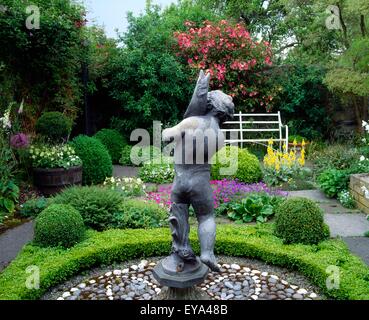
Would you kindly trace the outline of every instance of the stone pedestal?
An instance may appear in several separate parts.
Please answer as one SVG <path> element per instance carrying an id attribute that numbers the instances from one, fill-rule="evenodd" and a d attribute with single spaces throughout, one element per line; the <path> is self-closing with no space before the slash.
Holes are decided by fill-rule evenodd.
<path id="1" fill-rule="evenodd" d="M 364 173 L 366 174 L 357 174 L 351 175 L 350 180 L 350 191 L 353 197 L 354 198 L 359 209 L 368 214 L 369 214 L 369 198 L 368 200 L 365 196 L 364 190 L 363 192 L 362 187 L 366 187 L 368 191 L 369 189 L 369 174 Z"/>
<path id="2" fill-rule="evenodd" d="M 209 300 L 209 297 L 199 289 L 195 287 L 205 280 L 209 272 L 208 267 L 201 262 L 199 258 L 191 262 L 186 262 L 180 270 L 178 270 L 178 266 L 175 255 L 171 255 L 159 262 L 153 271 L 153 275 L 158 282 L 164 287 L 161 293 L 158 297 L 158 299 L 174 300 Z"/>

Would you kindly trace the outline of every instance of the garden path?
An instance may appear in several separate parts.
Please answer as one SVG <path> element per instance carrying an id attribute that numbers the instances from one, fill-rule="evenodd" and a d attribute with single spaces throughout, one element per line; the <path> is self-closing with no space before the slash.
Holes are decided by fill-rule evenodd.
<path id="1" fill-rule="evenodd" d="M 8 230 L 4 233 L 0 235 L 0 272 L 16 257 L 24 245 L 33 239 L 34 232 L 34 228 L 33 221 L 30 221 L 19 226 L 15 228 Z"/>

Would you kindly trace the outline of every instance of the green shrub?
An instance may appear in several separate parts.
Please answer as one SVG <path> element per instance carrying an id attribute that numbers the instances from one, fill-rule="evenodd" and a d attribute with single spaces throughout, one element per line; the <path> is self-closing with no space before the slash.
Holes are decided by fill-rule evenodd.
<path id="1" fill-rule="evenodd" d="M 353 209 L 356 208 L 356 202 L 352 195 L 351 195 L 350 191 L 346 190 L 342 191 L 338 194 L 338 199 L 342 206 L 349 209 Z"/>
<path id="2" fill-rule="evenodd" d="M 119 193 L 111 189 L 94 186 L 90 187 L 74 187 L 64 190 L 63 192 L 52 199 L 52 203 L 61 204 L 68 204 L 70 205 L 80 212 L 86 226 L 99 231 L 104 230 L 110 227 L 114 214 L 118 212 L 124 197 Z"/>
<path id="3" fill-rule="evenodd" d="M 85 232 L 85 228 L 82 217 L 78 211 L 69 205 L 52 205 L 40 213 L 35 222 L 35 236 L 34 240 L 35 244 L 44 247 L 55 247 L 60 246 L 66 248 L 70 248 L 82 240 Z"/>
<path id="4" fill-rule="evenodd" d="M 147 183 L 155 183 L 159 184 L 172 183 L 174 179 L 175 173 L 173 162 L 173 159 L 168 157 L 162 157 L 162 164 L 145 163 L 142 168 L 140 168 L 139 172 L 139 176 L 141 180 Z"/>
<path id="5" fill-rule="evenodd" d="M 124 139 L 122 135 L 116 130 L 112 129 L 103 129 L 96 133 L 94 137 L 102 142 L 103 145 L 105 146 L 109 153 L 112 159 L 112 162 L 115 164 L 119 162 L 121 156 L 121 152 L 123 148 L 127 143 Z"/>
<path id="6" fill-rule="evenodd" d="M 54 143 L 58 143 L 62 141 L 67 139 L 71 131 L 72 125 L 71 121 L 63 114 L 59 112 L 46 112 L 37 120 L 35 128 L 37 133 L 42 136 Z"/>
<path id="7" fill-rule="evenodd" d="M 34 198 L 29 200 L 22 205 L 19 213 L 22 217 L 27 218 L 32 217 L 32 218 L 36 217 L 47 207 L 49 203 L 47 199 L 43 197 L 39 197 L 41 198 Z"/>
<path id="8" fill-rule="evenodd" d="M 107 150 L 102 143 L 98 140 L 84 135 L 80 135 L 73 139 L 71 145 L 73 146 L 77 156 L 82 160 L 83 164 L 83 182 L 85 185 L 98 184 L 103 183 L 107 177 L 111 177 L 113 170 L 112 161 L 110 156 Z"/>
<path id="9" fill-rule="evenodd" d="M 158 148 L 154 146 L 133 146 L 131 150 L 131 154 L 130 159 L 132 165 L 138 166 L 142 166 L 149 163 L 152 163 L 153 160 L 159 158 L 161 155 L 161 150 Z"/>
<path id="10" fill-rule="evenodd" d="M 132 146 L 128 145 L 125 145 L 122 150 L 121 155 L 119 162 L 121 165 L 126 166 L 130 166 L 132 165 L 131 158 L 131 154 Z"/>
<path id="11" fill-rule="evenodd" d="M 347 170 L 327 169 L 321 173 L 317 178 L 320 189 L 324 192 L 327 196 L 332 198 L 337 196 L 341 192 L 347 189 L 349 181 L 349 175 Z"/>
<path id="12" fill-rule="evenodd" d="M 315 202 L 309 199 L 303 198 L 291 198 L 286 200 L 277 207 L 276 212 L 275 234 L 288 244 L 294 243 L 311 244 L 317 244 L 322 241 L 327 239 L 329 236 L 329 230 L 324 223 L 323 212 Z"/>
<path id="13" fill-rule="evenodd" d="M 219 151 L 213 158 L 214 165 L 213 163 L 211 172 L 213 181 L 214 180 L 233 179 L 237 179 L 242 182 L 247 183 L 252 183 L 259 182 L 262 178 L 262 170 L 258 158 L 254 155 L 248 152 L 247 149 L 242 149 L 238 148 L 238 159 L 231 157 L 232 154 L 236 147 L 232 146 L 227 146 Z M 236 173 L 223 175 L 220 170 L 221 168 L 236 167 L 238 166 Z M 222 159 L 227 160 L 223 163 Z M 239 161 L 237 166 L 237 159 Z"/>
<path id="14" fill-rule="evenodd" d="M 116 228 L 126 229 L 129 228 L 133 229 L 142 228 L 155 228 L 160 227 L 166 224 L 166 219 L 168 215 L 167 211 L 154 202 L 148 202 L 140 200 L 134 199 L 128 199 L 120 205 L 120 212 L 114 215 L 113 223 L 113 227 Z"/>
<path id="15" fill-rule="evenodd" d="M 308 142 L 308 139 L 300 135 L 289 135 L 289 143 L 294 143 L 295 140 L 297 142 L 295 143 L 301 144 L 303 141 Z"/>
<path id="16" fill-rule="evenodd" d="M 18 200 L 20 191 L 18 186 L 13 182 L 15 181 L 9 180 L 11 181 L 4 182 L 0 181 L 0 214 L 13 214 L 15 210 Z"/>
<path id="17" fill-rule="evenodd" d="M 318 151 L 309 153 L 309 159 L 313 161 L 315 169 L 319 173 L 327 169 L 333 169 L 342 170 L 349 169 L 352 165 L 354 163 L 359 161 L 360 155 L 357 149 L 344 145 L 330 145 Z"/>

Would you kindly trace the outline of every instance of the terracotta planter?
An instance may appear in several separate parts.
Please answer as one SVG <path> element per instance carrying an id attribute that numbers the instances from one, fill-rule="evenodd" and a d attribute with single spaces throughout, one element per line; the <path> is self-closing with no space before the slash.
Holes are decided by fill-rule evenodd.
<path id="1" fill-rule="evenodd" d="M 74 185 L 82 185 L 82 166 L 78 166 L 67 169 L 62 168 L 50 169 L 46 169 L 34 168 L 33 171 L 34 179 L 34 183 L 40 190 L 45 196 L 50 196 L 55 194 L 59 192 L 65 188 Z"/>

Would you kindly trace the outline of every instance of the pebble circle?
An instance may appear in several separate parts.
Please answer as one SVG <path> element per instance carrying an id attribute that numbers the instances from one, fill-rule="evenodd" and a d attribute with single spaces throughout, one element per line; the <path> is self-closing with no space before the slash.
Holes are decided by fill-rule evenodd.
<path id="1" fill-rule="evenodd" d="M 210 272 L 206 280 L 198 287 L 209 295 L 212 300 L 319 300 L 320 298 L 316 293 L 289 283 L 275 275 L 238 264 L 222 264 L 218 264 L 222 271 L 219 273 Z M 156 262 L 150 262 L 146 260 L 142 260 L 139 264 L 130 266 L 124 269 L 117 269 L 87 280 L 64 292 L 57 300 L 151 300 L 161 292 L 162 287 L 153 277 L 152 270 L 156 266 Z"/>

